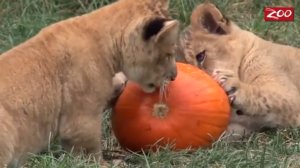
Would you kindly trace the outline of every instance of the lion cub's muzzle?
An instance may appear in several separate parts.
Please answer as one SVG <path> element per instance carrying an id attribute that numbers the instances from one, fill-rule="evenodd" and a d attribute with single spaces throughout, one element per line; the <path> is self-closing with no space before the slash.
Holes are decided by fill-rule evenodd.
<path id="1" fill-rule="evenodd" d="M 165 79 L 168 81 L 174 81 L 176 79 L 177 75 L 177 69 L 176 64 L 172 69 L 172 70 L 167 72 L 165 75 Z"/>
<path id="2" fill-rule="evenodd" d="M 175 69 L 174 67 L 172 71 L 168 72 L 166 76 L 167 80 L 172 81 L 174 81 L 176 79 L 177 75 L 177 69 L 175 66 Z"/>
<path id="3" fill-rule="evenodd" d="M 174 81 L 176 79 L 177 75 L 177 70 L 175 67 L 175 69 L 170 72 L 169 72 L 165 75 L 164 80 L 157 80 L 154 82 L 146 83 L 146 85 L 142 85 L 143 90 L 148 93 L 151 93 L 155 91 L 156 89 L 161 87 L 164 83 L 164 82 L 169 81 Z"/>

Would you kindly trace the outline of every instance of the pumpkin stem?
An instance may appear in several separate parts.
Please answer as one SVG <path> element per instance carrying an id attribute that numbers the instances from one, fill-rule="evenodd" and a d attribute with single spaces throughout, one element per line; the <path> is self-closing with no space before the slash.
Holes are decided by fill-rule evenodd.
<path id="1" fill-rule="evenodd" d="M 154 105 L 153 112 L 153 116 L 157 117 L 161 119 L 165 118 L 167 116 L 169 109 L 167 105 L 162 103 L 158 103 Z"/>

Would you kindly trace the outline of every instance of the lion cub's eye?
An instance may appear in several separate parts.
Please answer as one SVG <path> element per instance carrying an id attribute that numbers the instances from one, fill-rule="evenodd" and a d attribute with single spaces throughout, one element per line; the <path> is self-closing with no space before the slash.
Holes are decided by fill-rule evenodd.
<path id="1" fill-rule="evenodd" d="M 201 52 L 196 55 L 196 58 L 197 62 L 201 64 L 205 59 L 206 58 L 205 51 L 205 50 Z"/>

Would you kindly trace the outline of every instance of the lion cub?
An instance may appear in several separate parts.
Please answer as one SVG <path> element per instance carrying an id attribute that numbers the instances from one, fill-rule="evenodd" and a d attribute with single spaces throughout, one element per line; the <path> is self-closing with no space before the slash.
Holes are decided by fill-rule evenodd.
<path id="1" fill-rule="evenodd" d="M 119 72 L 123 72 L 128 79 L 138 82 L 145 92 L 152 92 L 166 80 L 174 80 L 177 73 L 174 54 L 179 30 L 179 21 L 171 19 L 168 13 L 168 0 L 121 0 L 90 13 L 53 24 L 45 28 L 34 37 L 14 48 L 0 55 L 0 167 L 22 165 L 26 159 L 28 153 L 37 153 L 43 150 L 54 137 L 59 137 L 64 149 L 91 154 L 101 161 L 101 114 L 114 93 L 114 75 Z"/>
<path id="2" fill-rule="evenodd" d="M 296 48 L 289 46 L 277 44 L 264 40 L 252 33 L 241 29 L 233 22 L 224 17 L 220 11 L 212 3 L 204 3 L 196 7 L 193 11 L 191 17 L 191 24 L 183 32 L 181 37 L 179 51 L 184 57 L 184 61 L 205 70 L 215 78 L 226 91 L 232 103 L 233 110 L 231 122 L 228 128 L 228 132 L 234 132 L 240 135 L 246 134 L 266 128 L 275 127 L 296 127 L 300 126 L 300 50 Z"/>

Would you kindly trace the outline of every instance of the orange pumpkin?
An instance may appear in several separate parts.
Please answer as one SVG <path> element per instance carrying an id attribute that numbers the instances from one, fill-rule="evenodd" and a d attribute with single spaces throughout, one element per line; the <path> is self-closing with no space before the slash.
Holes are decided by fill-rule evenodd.
<path id="1" fill-rule="evenodd" d="M 210 76 L 198 68 L 188 64 L 177 63 L 178 75 L 175 81 L 169 83 L 167 87 L 167 94 L 162 104 L 160 101 L 160 96 L 159 91 L 150 94 L 144 93 L 137 83 L 129 82 L 118 100 L 112 115 L 112 127 L 115 135 L 121 146 L 132 151 L 155 149 L 162 146 L 172 146 L 174 150 L 190 148 L 194 149 L 202 147 L 209 147 L 215 140 L 219 138 L 228 125 L 230 113 L 230 107 L 226 93 L 223 90 Z"/>

